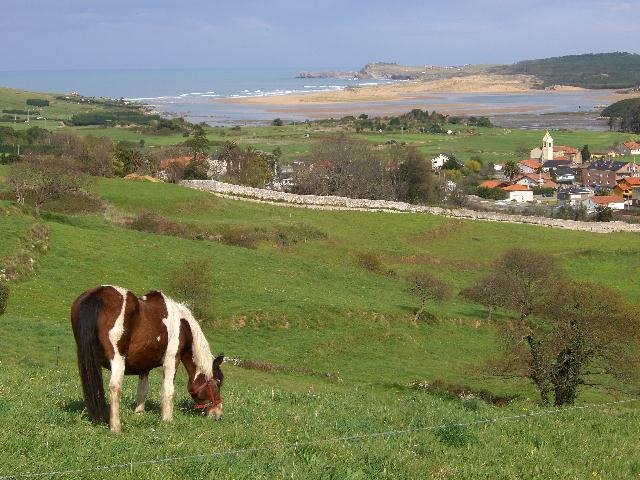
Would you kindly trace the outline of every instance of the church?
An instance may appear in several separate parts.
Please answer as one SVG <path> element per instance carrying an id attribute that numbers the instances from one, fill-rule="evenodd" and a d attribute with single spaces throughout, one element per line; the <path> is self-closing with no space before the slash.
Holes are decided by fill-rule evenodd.
<path id="1" fill-rule="evenodd" d="M 543 138 L 542 147 L 537 147 L 531 150 L 530 155 L 530 159 L 534 159 L 539 161 L 542 164 L 548 161 L 566 161 L 567 163 L 582 164 L 582 158 L 580 150 L 571 147 L 554 145 L 554 140 L 547 129 Z"/>

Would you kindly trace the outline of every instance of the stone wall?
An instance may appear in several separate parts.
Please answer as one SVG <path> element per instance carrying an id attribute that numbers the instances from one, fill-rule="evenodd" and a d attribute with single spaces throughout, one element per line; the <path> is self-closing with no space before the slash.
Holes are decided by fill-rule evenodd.
<path id="1" fill-rule="evenodd" d="M 187 180 L 180 183 L 185 186 L 196 189 L 230 196 L 235 198 L 273 203 L 279 203 L 310 208 L 329 209 L 362 210 L 413 213 L 426 213 L 456 218 L 525 224 L 601 233 L 620 232 L 640 232 L 640 225 L 618 222 L 587 222 L 518 215 L 512 215 L 494 212 L 483 212 L 460 208 L 449 208 L 414 205 L 402 202 L 381 200 L 355 199 L 346 197 L 330 196 L 301 195 L 242 186 L 211 180 Z"/>

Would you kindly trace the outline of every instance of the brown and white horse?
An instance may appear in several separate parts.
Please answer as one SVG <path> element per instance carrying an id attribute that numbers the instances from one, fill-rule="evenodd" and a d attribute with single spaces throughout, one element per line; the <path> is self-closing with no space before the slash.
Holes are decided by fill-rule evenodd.
<path id="1" fill-rule="evenodd" d="M 95 422 L 107 422 L 107 409 L 102 378 L 102 367 L 112 370 L 109 385 L 111 403 L 109 424 L 112 431 L 117 432 L 121 431 L 120 414 L 121 385 L 125 375 L 139 375 L 135 413 L 144 412 L 145 400 L 149 388 L 148 377 L 150 370 L 161 366 L 163 370 L 163 381 L 161 397 L 161 414 L 164 421 L 172 421 L 174 385 L 174 379 L 178 365 L 183 362 L 188 374 L 188 390 L 198 407 L 211 418 L 218 419 L 222 416 L 222 405 L 220 391 L 223 381 L 223 376 L 220 366 L 224 356 L 213 358 L 206 340 L 199 325 L 187 307 L 172 300 L 160 292 L 153 291 L 140 298 L 126 289 L 115 286 L 100 286 L 85 292 L 76 299 L 71 308 L 71 323 L 77 346 L 78 365 L 88 416 Z"/>

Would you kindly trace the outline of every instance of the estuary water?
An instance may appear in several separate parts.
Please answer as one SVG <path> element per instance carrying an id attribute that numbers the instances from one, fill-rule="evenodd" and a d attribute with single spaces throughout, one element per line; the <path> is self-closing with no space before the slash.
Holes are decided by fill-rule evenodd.
<path id="1" fill-rule="evenodd" d="M 338 90 L 350 86 L 363 86 L 391 82 L 387 80 L 373 80 L 329 78 L 313 79 L 295 77 L 300 70 L 323 71 L 326 67 L 266 69 L 244 68 L 161 69 L 20 71 L 0 71 L 0 85 L 32 91 L 63 93 L 77 92 L 86 96 L 121 98 L 137 101 L 150 105 L 165 114 L 183 116 L 191 121 L 222 125 L 236 124 L 265 123 L 278 116 L 284 120 L 302 121 L 307 119 L 337 117 L 365 113 L 370 115 L 397 114 L 416 108 L 435 110 L 451 114 L 485 114 L 493 118 L 508 117 L 510 126 L 517 126 L 519 114 L 526 114 L 528 124 L 537 125 L 536 115 L 562 112 L 573 113 L 591 113 L 590 119 L 601 105 L 609 103 L 610 91 L 541 92 L 506 94 L 456 93 L 437 93 L 391 101 L 330 104 L 307 108 L 234 103 L 220 100 L 238 98 Z M 351 66 L 340 70 L 354 70 Z"/>

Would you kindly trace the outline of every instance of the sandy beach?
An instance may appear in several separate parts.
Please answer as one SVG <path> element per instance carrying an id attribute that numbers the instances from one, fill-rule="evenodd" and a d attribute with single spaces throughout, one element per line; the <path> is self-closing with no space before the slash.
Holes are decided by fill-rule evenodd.
<path id="1" fill-rule="evenodd" d="M 534 91 L 535 80 L 533 76 L 521 75 L 472 75 L 432 81 L 406 81 L 387 84 L 344 89 L 338 91 L 303 94 L 239 98 L 228 98 L 220 101 L 253 105 L 272 106 L 294 106 L 318 104 L 365 102 L 379 102 L 405 100 L 418 97 L 422 99 L 428 98 L 429 93 L 465 92 L 470 93 L 522 93 Z"/>

